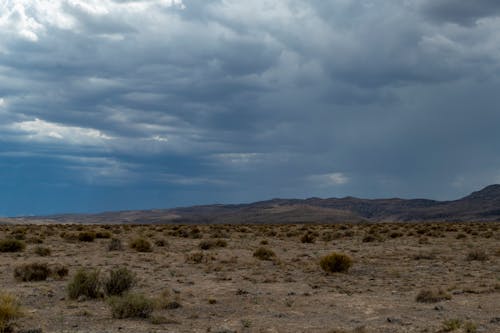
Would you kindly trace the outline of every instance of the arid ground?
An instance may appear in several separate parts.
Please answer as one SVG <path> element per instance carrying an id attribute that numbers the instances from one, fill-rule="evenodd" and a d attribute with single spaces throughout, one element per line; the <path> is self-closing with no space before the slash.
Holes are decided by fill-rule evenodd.
<path id="1" fill-rule="evenodd" d="M 272 225 L 148 225 L 141 226 L 119 225 L 60 225 L 0 226 L 0 239 L 18 239 L 27 246 L 21 251 L 0 253 L 0 272 L 1 292 L 15 295 L 22 306 L 23 316 L 12 320 L 10 326 L 18 332 L 333 332 L 500 332 L 500 223 L 428 223 L 420 224 Z M 101 291 L 97 298 L 81 296 L 71 300 L 68 293 L 68 286 L 79 269 L 97 270 L 104 280 L 110 270 L 124 266 L 135 275 L 136 283 L 129 292 L 143 295 L 154 304 L 154 311 L 141 318 L 113 318 L 108 297 Z M 69 273 L 65 276 L 25 282 L 15 276 L 15 269 L 31 263 L 46 264 L 52 271 L 65 266 Z M 319 263 L 322 257 L 333 252 L 342 253 L 352 257 L 352 265 L 347 272 L 324 272 Z M 152 244 L 151 252 L 141 252 L 129 246 L 139 237 Z M 254 252 L 261 247 L 275 252 L 266 260 L 254 256 Z M 118 239 L 114 251 L 109 248 L 112 238 Z"/>

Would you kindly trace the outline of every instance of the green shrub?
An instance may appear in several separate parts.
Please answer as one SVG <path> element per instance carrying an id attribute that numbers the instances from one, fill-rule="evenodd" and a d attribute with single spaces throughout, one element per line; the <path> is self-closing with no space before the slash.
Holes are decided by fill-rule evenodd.
<path id="1" fill-rule="evenodd" d="M 154 302 L 150 299 L 140 294 L 127 294 L 121 297 L 117 296 L 111 297 L 108 301 L 111 308 L 112 317 L 120 319 L 125 318 L 146 318 L 150 317 L 153 311 L 153 306 Z"/>
<path id="2" fill-rule="evenodd" d="M 24 264 L 19 266 L 15 268 L 14 272 L 14 276 L 16 280 L 25 282 L 30 281 L 42 281 L 47 279 L 51 272 L 47 264 L 45 263 L 33 263 L 29 264 Z"/>
<path id="3" fill-rule="evenodd" d="M 0 293 L 0 331 L 1 333 L 13 331 L 12 330 L 13 321 L 21 317 L 22 313 L 19 301 L 15 296 L 8 294 Z"/>
<path id="4" fill-rule="evenodd" d="M 83 231 L 78 234 L 78 240 L 84 242 L 93 242 L 96 237 L 96 233 L 95 232 L 87 231 Z"/>
<path id="5" fill-rule="evenodd" d="M 324 271 L 329 273 L 338 272 L 347 272 L 352 265 L 352 258 L 345 254 L 339 253 L 334 252 L 321 258 L 320 262 L 320 266 Z"/>
<path id="6" fill-rule="evenodd" d="M 417 296 L 416 297 L 416 301 L 422 303 L 434 303 L 439 302 L 445 300 L 450 300 L 452 296 L 445 291 L 439 288 L 440 289 L 427 289 L 421 290 Z"/>
<path id="7" fill-rule="evenodd" d="M 37 255 L 42 256 L 50 256 L 51 254 L 51 249 L 47 247 L 37 246 L 34 251 Z"/>
<path id="8" fill-rule="evenodd" d="M 125 267 L 121 267 L 113 270 L 109 272 L 109 277 L 105 279 L 104 284 L 104 289 L 107 295 L 113 296 L 116 295 L 121 295 L 128 290 L 135 284 L 136 280 L 135 275 Z"/>
<path id="9" fill-rule="evenodd" d="M 271 260 L 276 257 L 276 254 L 270 249 L 263 247 L 261 247 L 254 251 L 253 256 L 261 260 Z"/>
<path id="10" fill-rule="evenodd" d="M 80 296 L 84 296 L 90 298 L 97 298 L 101 295 L 100 288 L 101 286 L 99 278 L 99 271 L 95 270 L 88 271 L 84 269 L 80 269 L 74 276 L 68 285 L 67 289 L 69 297 L 72 299 L 76 299 Z"/>
<path id="11" fill-rule="evenodd" d="M 3 239 L 5 240 L 0 240 L 0 252 L 19 252 L 24 250 L 26 246 L 25 243 L 19 240 L 15 239 Z"/>
<path id="12" fill-rule="evenodd" d="M 133 249 L 134 249 L 139 252 L 150 252 L 152 251 L 152 247 L 150 242 L 147 240 L 143 238 L 136 238 L 130 243 L 130 247 Z"/>

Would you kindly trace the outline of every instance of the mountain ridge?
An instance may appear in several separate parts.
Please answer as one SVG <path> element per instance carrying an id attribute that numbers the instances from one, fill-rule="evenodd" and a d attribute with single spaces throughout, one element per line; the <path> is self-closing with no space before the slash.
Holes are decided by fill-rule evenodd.
<path id="1" fill-rule="evenodd" d="M 13 220 L 27 222 L 40 221 L 62 223 L 131 223 L 135 224 L 168 223 L 296 223 L 385 222 L 472 221 L 500 221 L 500 184 L 493 184 L 457 200 L 445 201 L 440 201 L 421 198 L 413 199 L 390 198 L 386 199 L 365 199 L 353 197 L 333 198 L 282 199 L 278 198 L 246 204 L 221 204 L 203 205 L 165 209 L 139 210 L 108 212 L 93 214 L 66 214 L 37 217 L 26 217 Z"/>

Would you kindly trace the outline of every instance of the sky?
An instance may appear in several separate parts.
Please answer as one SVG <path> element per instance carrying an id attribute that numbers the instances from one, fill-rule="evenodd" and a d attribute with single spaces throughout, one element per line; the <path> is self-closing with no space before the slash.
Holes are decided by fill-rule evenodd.
<path id="1" fill-rule="evenodd" d="M 306 0 L 0 0 L 0 216 L 40 215 L 56 213 L 162 208 L 200 204 L 249 202 L 274 198 L 340 197 L 353 196 L 366 198 L 387 197 L 455 199 L 500 180 L 500 2 L 496 0 Z"/>

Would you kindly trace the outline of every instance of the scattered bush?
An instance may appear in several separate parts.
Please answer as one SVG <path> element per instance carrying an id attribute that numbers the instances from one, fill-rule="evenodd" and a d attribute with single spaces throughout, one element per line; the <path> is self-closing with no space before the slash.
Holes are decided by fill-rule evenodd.
<path id="1" fill-rule="evenodd" d="M 55 266 L 51 268 L 52 276 L 57 279 L 61 279 L 67 276 L 69 272 L 68 268 L 65 266 L 60 264 L 53 265 Z"/>
<path id="2" fill-rule="evenodd" d="M 486 252 L 482 250 L 478 249 L 477 250 L 473 250 L 468 253 L 467 258 L 468 261 L 484 261 L 488 260 L 488 256 Z"/>
<path id="3" fill-rule="evenodd" d="M 156 245 L 154 246 L 160 247 L 164 247 L 168 245 L 167 241 L 163 239 L 158 239 L 156 240 L 155 240 L 154 244 Z"/>
<path id="4" fill-rule="evenodd" d="M 150 242 L 147 240 L 143 238 L 137 238 L 131 242 L 130 245 L 131 248 L 134 249 L 139 252 L 150 252 L 152 251 L 152 247 Z"/>
<path id="5" fill-rule="evenodd" d="M 0 293 L 0 332 L 8 332 L 12 331 L 12 326 L 14 321 L 22 316 L 22 313 L 19 301 L 15 296 L 8 294 Z"/>
<path id="6" fill-rule="evenodd" d="M 434 303 L 439 302 L 445 300 L 450 300 L 452 296 L 445 291 L 441 289 L 424 289 L 419 292 L 419 293 L 416 297 L 416 301 L 422 303 Z"/>
<path id="7" fill-rule="evenodd" d="M 15 239 L 3 239 L 5 240 L 0 240 L 0 252 L 19 252 L 24 250 L 26 246 L 25 243 L 19 240 Z"/>
<path id="8" fill-rule="evenodd" d="M 199 244 L 199 248 L 203 250 L 207 250 L 212 248 L 223 247 L 227 247 L 227 241 L 222 239 L 217 239 L 219 240 L 205 240 L 200 242 Z"/>
<path id="9" fill-rule="evenodd" d="M 96 237 L 96 233 L 89 231 L 83 231 L 78 234 L 78 240 L 84 242 L 93 242 Z"/>
<path id="10" fill-rule="evenodd" d="M 112 238 L 109 243 L 108 246 L 108 250 L 111 251 L 119 251 L 123 250 L 123 248 L 121 240 L 116 238 Z"/>
<path id="11" fill-rule="evenodd" d="M 153 301 L 143 295 L 139 294 L 127 294 L 120 297 L 114 296 L 109 299 L 109 304 L 111 308 L 112 317 L 120 319 L 125 318 L 146 318 L 150 317 L 153 311 Z"/>
<path id="12" fill-rule="evenodd" d="M 352 258 L 347 255 L 340 253 L 336 253 L 334 252 L 321 258 L 320 262 L 320 266 L 324 271 L 329 273 L 338 272 L 347 272 L 352 265 Z"/>
<path id="13" fill-rule="evenodd" d="M 100 239 L 107 239 L 111 238 L 111 233 L 108 231 L 99 231 L 95 233 L 95 238 Z"/>
<path id="14" fill-rule="evenodd" d="M 314 243 L 315 241 L 315 237 L 312 233 L 308 232 L 303 235 L 300 240 L 301 240 L 302 243 Z"/>
<path id="15" fill-rule="evenodd" d="M 198 264 L 208 260 L 202 252 L 195 252 L 186 255 L 186 262 L 191 263 Z"/>
<path id="16" fill-rule="evenodd" d="M 100 290 L 99 271 L 95 270 L 88 271 L 84 269 L 80 269 L 75 275 L 68 285 L 67 289 L 69 297 L 72 299 L 76 299 L 80 296 L 84 296 L 90 298 L 97 298 L 101 295 Z"/>
<path id="17" fill-rule="evenodd" d="M 51 249 L 47 247 L 37 246 L 34 251 L 37 255 L 42 256 L 50 256 L 51 254 Z"/>
<path id="18" fill-rule="evenodd" d="M 261 260 L 271 260 L 276 257 L 276 254 L 270 249 L 263 247 L 259 247 L 253 254 L 253 256 Z"/>
<path id="19" fill-rule="evenodd" d="M 121 267 L 113 270 L 109 272 L 109 277 L 105 279 L 104 284 L 104 289 L 107 295 L 113 296 L 116 295 L 121 295 L 128 290 L 135 284 L 136 280 L 135 275 L 125 267 Z"/>
<path id="20" fill-rule="evenodd" d="M 155 307 L 159 309 L 176 309 L 182 307 L 178 295 L 175 296 L 177 297 L 172 297 L 170 292 L 167 288 L 161 292 L 161 293 L 158 298 L 155 299 Z"/>
<path id="21" fill-rule="evenodd" d="M 33 263 L 29 264 L 24 264 L 19 266 L 15 268 L 14 272 L 14 276 L 16 280 L 25 282 L 30 281 L 42 281 L 47 279 L 51 272 L 47 264 L 45 263 Z"/>
<path id="22" fill-rule="evenodd" d="M 442 325 L 442 332 L 451 332 L 457 330 L 462 326 L 462 322 L 458 319 L 448 319 L 450 320 L 445 320 Z"/>

